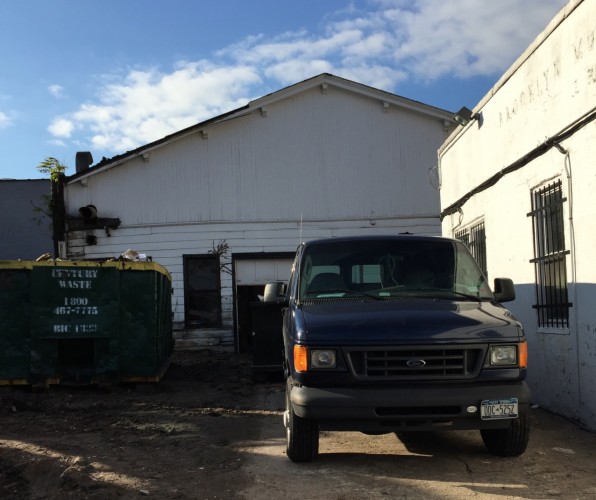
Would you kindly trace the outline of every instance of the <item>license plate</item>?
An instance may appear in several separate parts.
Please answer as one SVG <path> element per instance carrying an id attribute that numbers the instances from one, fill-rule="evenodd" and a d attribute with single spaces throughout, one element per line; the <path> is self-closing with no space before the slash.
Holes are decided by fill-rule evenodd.
<path id="1" fill-rule="evenodd" d="M 481 419 L 484 420 L 512 419 L 518 417 L 518 398 L 509 398 L 511 399 L 489 400 L 485 400 L 481 402 Z"/>

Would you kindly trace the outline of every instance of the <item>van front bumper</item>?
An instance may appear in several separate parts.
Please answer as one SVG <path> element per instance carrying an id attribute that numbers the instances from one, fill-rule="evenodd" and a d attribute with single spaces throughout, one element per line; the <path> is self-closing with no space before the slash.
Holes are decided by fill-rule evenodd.
<path id="1" fill-rule="evenodd" d="M 509 426 L 510 419 L 483 420 L 480 416 L 481 402 L 487 400 L 504 400 L 514 398 L 518 400 L 518 415 L 524 414 L 530 409 L 530 390 L 525 382 L 504 384 L 414 386 L 395 388 L 348 388 L 344 387 L 316 388 L 301 386 L 292 386 L 291 399 L 294 413 L 299 417 L 316 420 L 322 430 L 337 430 L 383 432 L 418 430 L 479 429 L 502 428 Z"/>

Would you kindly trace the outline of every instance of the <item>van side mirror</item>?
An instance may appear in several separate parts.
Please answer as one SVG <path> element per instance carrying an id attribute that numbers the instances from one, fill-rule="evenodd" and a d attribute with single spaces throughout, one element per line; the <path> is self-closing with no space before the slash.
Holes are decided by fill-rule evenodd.
<path id="1" fill-rule="evenodd" d="M 265 303 L 276 303 L 282 305 L 284 305 L 287 301 L 285 294 L 286 294 L 287 285 L 282 282 L 272 282 L 266 284 L 264 292 L 263 301 Z"/>
<path id="2" fill-rule="evenodd" d="M 496 300 L 500 303 L 507 302 L 515 300 L 516 297 L 514 285 L 512 280 L 508 278 L 494 278 L 494 295 Z"/>

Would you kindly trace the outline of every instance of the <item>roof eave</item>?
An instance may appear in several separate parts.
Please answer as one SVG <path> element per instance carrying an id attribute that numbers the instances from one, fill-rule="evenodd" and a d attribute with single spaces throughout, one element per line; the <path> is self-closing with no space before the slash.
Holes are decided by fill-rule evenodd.
<path id="1" fill-rule="evenodd" d="M 172 142 L 197 133 L 209 126 L 229 119 L 238 115 L 242 115 L 249 108 L 248 104 L 244 106 L 209 119 L 191 126 L 125 153 L 113 157 L 109 159 L 105 158 L 101 161 L 87 169 L 67 177 L 66 182 L 68 183 L 81 180 L 121 165 L 135 158 L 141 157 L 145 154 Z"/>

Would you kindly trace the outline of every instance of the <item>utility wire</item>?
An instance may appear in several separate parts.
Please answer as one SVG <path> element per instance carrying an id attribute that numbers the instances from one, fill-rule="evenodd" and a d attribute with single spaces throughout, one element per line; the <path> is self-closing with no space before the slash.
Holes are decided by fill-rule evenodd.
<path id="1" fill-rule="evenodd" d="M 471 197 L 485 190 L 494 185 L 503 177 L 508 174 L 520 169 L 531 162 L 535 159 L 543 155 L 554 147 L 557 147 L 558 143 L 572 136 L 579 130 L 596 119 L 596 109 L 595 107 L 578 120 L 558 133 L 547 139 L 541 144 L 508 166 L 499 171 L 481 184 L 477 186 L 441 212 L 440 220 L 442 220 L 447 216 L 457 212 Z"/>

